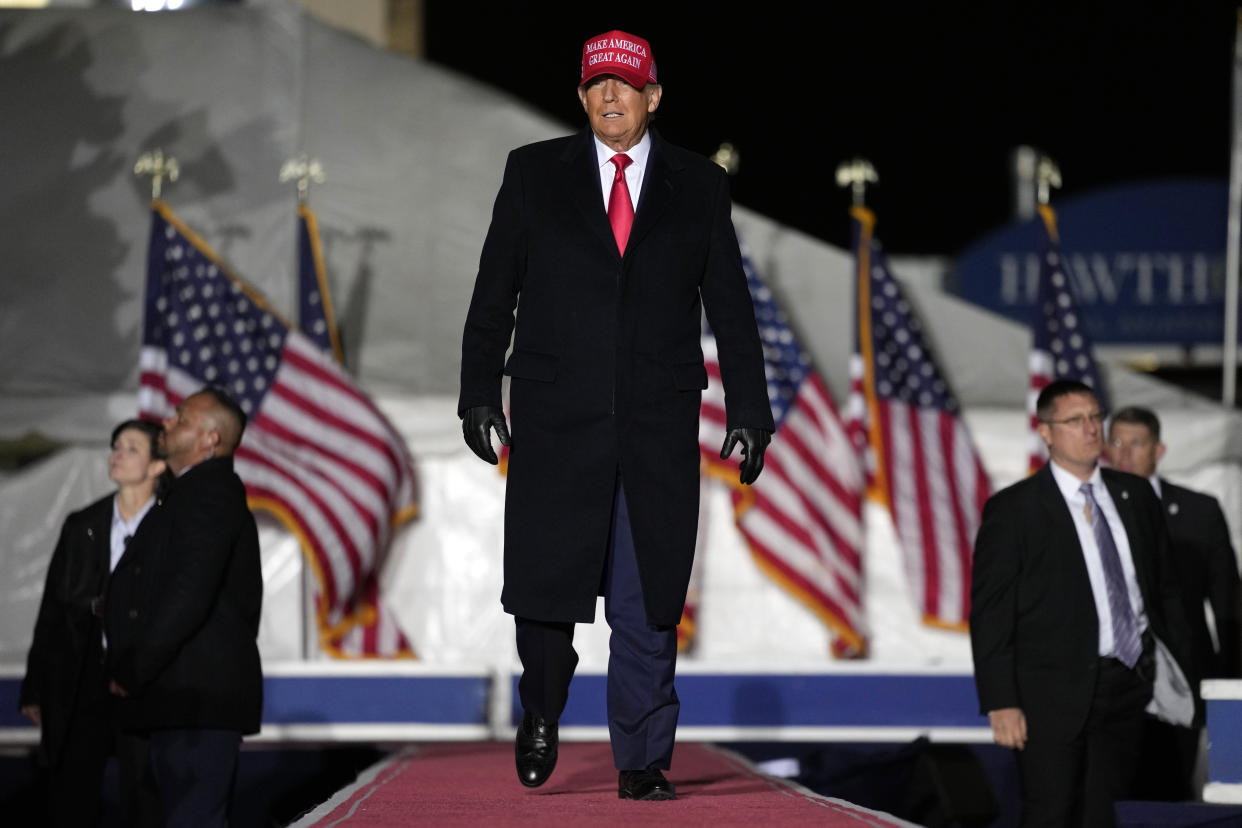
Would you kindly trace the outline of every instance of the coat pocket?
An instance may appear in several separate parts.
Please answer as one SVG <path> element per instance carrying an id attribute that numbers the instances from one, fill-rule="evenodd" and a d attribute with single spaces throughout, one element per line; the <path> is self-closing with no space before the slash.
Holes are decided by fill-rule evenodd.
<path id="1" fill-rule="evenodd" d="M 552 382 L 556 378 L 558 358 L 552 355 L 528 351 L 514 351 L 507 362 L 504 370 L 505 374 L 515 378 L 527 379 L 545 382 Z"/>
<path id="2" fill-rule="evenodd" d="M 679 391 L 702 390 L 708 388 L 708 378 L 705 366 L 702 361 L 678 363 L 672 365 L 675 386 Z"/>

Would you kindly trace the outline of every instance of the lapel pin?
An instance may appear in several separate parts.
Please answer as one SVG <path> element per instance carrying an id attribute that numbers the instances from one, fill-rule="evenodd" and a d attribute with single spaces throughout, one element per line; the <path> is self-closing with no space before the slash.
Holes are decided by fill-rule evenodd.
<path id="1" fill-rule="evenodd" d="M 88 527 L 86 530 L 87 537 L 92 540 L 94 536 L 93 528 Z"/>
<path id="2" fill-rule="evenodd" d="M 1171 515 L 1177 515 L 1179 511 L 1179 507 L 1177 503 L 1170 503 L 1168 506 L 1168 513 Z"/>
<path id="3" fill-rule="evenodd" d="M 1128 500 L 1129 496 L 1128 490 L 1122 490 L 1121 492 L 1121 496 L 1123 500 Z"/>

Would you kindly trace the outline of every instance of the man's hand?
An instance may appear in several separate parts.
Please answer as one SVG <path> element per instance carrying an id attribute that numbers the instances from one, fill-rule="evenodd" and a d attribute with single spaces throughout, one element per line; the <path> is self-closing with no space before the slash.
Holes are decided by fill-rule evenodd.
<path id="1" fill-rule="evenodd" d="M 1002 746 L 1022 750 L 1027 740 L 1027 725 L 1023 711 L 1016 707 L 1010 707 L 989 712 L 988 716 L 995 742 Z"/>
<path id="2" fill-rule="evenodd" d="M 740 483 L 750 485 L 756 480 L 763 468 L 766 448 L 771 440 L 771 433 L 765 429 L 748 428 L 735 428 L 729 431 L 725 439 L 720 455 L 721 460 L 728 459 L 737 443 L 741 442 L 743 459 L 740 465 Z"/>
<path id="3" fill-rule="evenodd" d="M 490 440 L 490 429 L 495 428 L 498 439 L 505 446 L 511 446 L 511 439 L 503 412 L 500 408 L 489 406 L 480 406 L 466 409 L 462 421 L 465 442 L 478 457 L 495 466 L 499 461 Z"/>
<path id="4" fill-rule="evenodd" d="M 41 726 L 41 705 L 24 705 L 20 707 L 20 713 L 37 726 Z"/>

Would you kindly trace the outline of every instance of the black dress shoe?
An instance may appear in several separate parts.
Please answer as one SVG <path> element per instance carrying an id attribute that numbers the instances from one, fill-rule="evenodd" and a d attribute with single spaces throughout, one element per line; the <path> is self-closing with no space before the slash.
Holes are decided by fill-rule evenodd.
<path id="1" fill-rule="evenodd" d="M 517 773 L 522 785 L 529 787 L 538 787 L 546 781 L 555 767 L 558 756 L 558 727 L 556 722 L 549 722 L 526 711 L 517 732 L 515 742 L 515 757 Z"/>
<path id="2" fill-rule="evenodd" d="M 620 771 L 619 776 L 619 798 L 644 801 L 660 801 L 675 800 L 677 797 L 673 786 L 657 768 L 637 771 Z"/>

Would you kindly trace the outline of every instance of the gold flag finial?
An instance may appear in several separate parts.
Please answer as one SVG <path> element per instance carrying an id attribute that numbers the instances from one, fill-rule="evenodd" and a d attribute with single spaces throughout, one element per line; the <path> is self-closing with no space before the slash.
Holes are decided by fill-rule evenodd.
<path id="1" fill-rule="evenodd" d="M 134 165 L 134 174 L 139 176 L 146 175 L 152 176 L 152 200 L 158 200 L 161 195 L 162 180 L 166 176 L 170 182 L 175 182 L 179 176 L 179 165 L 176 159 L 170 155 L 165 157 L 162 149 L 158 148 L 142 154 Z"/>
<path id="2" fill-rule="evenodd" d="M 854 206 L 860 207 L 865 206 L 865 195 L 868 184 L 878 183 L 878 174 L 872 164 L 867 159 L 856 157 L 839 165 L 836 170 L 836 182 L 839 187 L 851 187 Z"/>
<path id="3" fill-rule="evenodd" d="M 326 180 L 324 170 L 319 160 L 303 153 L 286 161 L 282 166 L 279 175 L 279 179 L 281 183 L 292 181 L 296 182 L 299 203 L 307 203 L 310 183 L 322 183 Z"/>
<path id="4" fill-rule="evenodd" d="M 740 154 L 734 145 L 730 142 L 722 142 L 710 159 L 719 166 L 729 175 L 735 175 L 738 171 L 740 167 Z"/>
<path id="5" fill-rule="evenodd" d="M 1059 188 L 1063 185 L 1061 175 L 1058 165 L 1051 157 L 1041 154 L 1038 159 L 1035 174 L 1037 189 L 1037 204 L 1046 206 L 1049 202 L 1051 188 Z"/>

